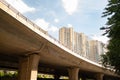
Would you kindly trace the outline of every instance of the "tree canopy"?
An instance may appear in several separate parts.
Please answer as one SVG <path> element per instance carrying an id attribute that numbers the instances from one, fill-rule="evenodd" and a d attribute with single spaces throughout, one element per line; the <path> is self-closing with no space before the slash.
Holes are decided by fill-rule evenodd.
<path id="1" fill-rule="evenodd" d="M 105 33 L 102 35 L 108 35 L 106 36 L 110 38 L 109 43 L 107 46 L 107 48 L 108 50 L 106 54 L 102 55 L 102 62 L 104 66 L 109 66 L 107 65 L 114 67 L 114 68 L 118 74 L 119 72 L 120 74 L 120 0 L 108 0 L 108 4 L 105 9 L 105 12 L 103 12 L 103 17 L 107 17 L 107 21 L 108 20 L 106 24 L 106 27 L 102 27 L 101 30 L 105 30 Z"/>

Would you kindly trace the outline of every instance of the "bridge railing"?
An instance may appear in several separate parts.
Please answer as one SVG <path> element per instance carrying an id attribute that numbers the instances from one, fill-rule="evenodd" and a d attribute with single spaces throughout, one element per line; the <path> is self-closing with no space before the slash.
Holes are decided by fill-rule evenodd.
<path id="1" fill-rule="evenodd" d="M 15 13 L 16 13 L 16 15 L 21 17 L 22 18 L 27 22 L 29 23 L 34 27 L 43 33 L 48 36 L 56 42 L 61 45 L 65 47 L 75 53 L 78 54 L 83 57 L 84 56 L 78 53 L 75 52 L 77 51 L 75 51 L 68 46 L 62 43 L 58 40 L 54 38 L 54 37 L 49 34 L 46 33 L 48 32 L 44 30 L 30 20 L 26 17 L 24 16 L 17 10 L 4 0 L 0 0 L 0 2 L 1 2 L 5 5 L 11 10 Z M 84 57 L 84 58 L 88 59 L 88 57 Z"/>

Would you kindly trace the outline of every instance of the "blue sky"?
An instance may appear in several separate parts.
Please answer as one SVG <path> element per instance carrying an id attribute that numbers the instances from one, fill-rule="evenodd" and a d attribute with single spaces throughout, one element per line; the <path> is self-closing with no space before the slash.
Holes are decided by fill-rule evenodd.
<path id="1" fill-rule="evenodd" d="M 74 31 L 79 32 L 85 33 L 85 34 L 93 39 L 96 39 L 105 42 L 108 40 L 106 37 L 101 36 L 101 35 L 103 32 L 104 31 L 100 31 L 100 27 L 105 26 L 106 20 L 106 18 L 102 18 L 102 12 L 104 12 L 104 8 L 105 8 L 107 4 L 107 0 L 5 0 L 14 7 L 25 16 L 38 25 L 43 29 L 47 31 L 48 31 L 49 34 L 58 39 L 58 36 L 59 28 L 64 27 L 62 26 L 73 27 L 74 29 Z"/>

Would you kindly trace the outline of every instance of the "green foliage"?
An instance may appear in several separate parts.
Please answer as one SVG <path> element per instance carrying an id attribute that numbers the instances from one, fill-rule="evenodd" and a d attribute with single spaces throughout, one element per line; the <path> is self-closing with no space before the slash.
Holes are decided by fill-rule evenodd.
<path id="1" fill-rule="evenodd" d="M 3 71 L 0 71 L 0 77 L 4 76 L 4 75 Z"/>
<path id="2" fill-rule="evenodd" d="M 109 65 L 109 60 L 107 55 L 103 54 L 102 56 L 101 54 L 102 59 L 101 62 L 102 60 L 102 64 L 105 68 L 106 67 Z"/>
<path id="3" fill-rule="evenodd" d="M 41 73 L 36 76 L 39 78 L 48 78 L 53 79 L 54 78 L 53 75 L 47 74 L 43 74 Z"/>
<path id="4" fill-rule="evenodd" d="M 0 77 L 17 77 L 18 75 L 18 73 L 16 72 L 10 72 L 4 73 L 4 71 L 0 71 Z"/>
<path id="5" fill-rule="evenodd" d="M 120 73 L 120 0 L 108 0 L 109 3 L 108 4 L 106 8 L 105 7 L 105 12 L 103 12 L 103 17 L 108 17 L 108 21 L 107 22 L 106 27 L 102 27 L 101 30 L 105 30 L 104 36 L 106 33 L 107 35 L 110 39 L 109 43 L 107 47 L 108 51 L 105 55 L 102 55 L 102 62 L 105 67 L 109 65 L 110 66 L 114 66 L 114 70 L 115 69 L 117 73 Z"/>

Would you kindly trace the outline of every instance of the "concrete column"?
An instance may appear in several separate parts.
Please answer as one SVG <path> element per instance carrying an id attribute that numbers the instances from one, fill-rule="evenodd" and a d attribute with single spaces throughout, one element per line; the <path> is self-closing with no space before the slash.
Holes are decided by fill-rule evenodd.
<path id="1" fill-rule="evenodd" d="M 99 73 L 95 75 L 96 79 L 97 80 L 103 80 L 103 78 L 104 74 Z"/>
<path id="2" fill-rule="evenodd" d="M 68 70 L 69 76 L 69 80 L 78 80 L 78 78 L 79 68 L 69 68 Z"/>
<path id="3" fill-rule="evenodd" d="M 20 59 L 19 73 L 17 74 L 19 74 L 19 78 L 17 79 L 22 80 L 37 80 L 37 75 L 38 67 L 40 56 L 37 54 L 32 54 L 28 56 Z"/>

